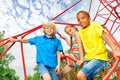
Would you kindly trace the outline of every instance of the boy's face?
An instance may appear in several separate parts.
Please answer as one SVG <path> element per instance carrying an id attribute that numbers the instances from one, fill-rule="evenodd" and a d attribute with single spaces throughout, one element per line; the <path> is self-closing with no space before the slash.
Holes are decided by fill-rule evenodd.
<path id="1" fill-rule="evenodd" d="M 44 30 L 46 34 L 46 35 L 51 36 L 54 34 L 54 30 L 53 27 L 46 27 Z"/>
<path id="2" fill-rule="evenodd" d="M 79 13 L 77 16 L 78 24 L 79 22 L 80 26 L 84 28 L 89 26 L 90 24 L 90 18 L 84 13 Z"/>

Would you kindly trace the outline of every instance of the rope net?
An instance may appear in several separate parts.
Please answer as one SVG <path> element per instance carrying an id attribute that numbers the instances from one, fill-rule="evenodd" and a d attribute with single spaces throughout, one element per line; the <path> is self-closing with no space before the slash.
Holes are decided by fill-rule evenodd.
<path id="1" fill-rule="evenodd" d="M 95 8 L 98 9 L 94 12 L 92 12 L 92 8 L 96 6 L 93 6 L 93 1 L 95 0 L 89 0 L 90 2 L 89 1 L 88 11 L 90 14 L 94 13 L 93 17 L 93 21 L 97 20 L 97 21 L 101 22 L 101 23 L 103 26 L 107 31 L 110 36 L 113 40 L 116 45 L 120 48 L 120 43 L 118 41 L 118 36 L 115 36 L 120 34 L 120 4 L 119 0 L 99 0 L 99 3 L 97 7 Z M 119 58 L 115 59 L 111 54 L 110 56 L 110 60 L 108 62 L 108 67 L 106 67 L 103 71 L 98 74 L 102 76 L 102 80 L 110 80 L 111 77 L 115 75 L 116 76 L 116 80 L 120 79 L 120 68 L 119 64 L 120 60 Z M 42 23 L 41 25 L 37 26 L 36 27 L 32 29 L 17 35 L 11 37 L 16 38 L 20 37 L 22 39 L 31 33 L 34 32 L 42 27 Z M 24 76 L 24 80 L 27 80 L 26 66 L 25 63 L 24 54 L 23 43 L 20 43 L 21 53 L 23 68 Z M 79 5 L 81 2 L 82 4 L 82 0 L 78 0 L 77 2 L 70 6 L 62 12 L 51 19 L 52 21 L 55 20 L 64 14 L 72 8 Z M 1 39 L 0 41 L 1 45 L 0 43 L 0 48 L 8 44 L 9 42 L 9 38 L 4 38 L 6 39 Z M 12 47 L 15 43 L 12 43 L 2 54 L 1 52 L 0 59 L 6 55 L 4 54 L 8 54 L 7 53 Z M 65 22 L 62 22 L 54 21 L 55 24 L 62 25 L 69 25 L 67 24 L 71 25 L 80 26 L 77 24 L 69 23 Z M 78 70 L 75 70 L 75 72 L 71 74 L 74 74 L 74 78 L 70 73 L 68 80 L 77 80 L 76 75 Z M 56 33 L 60 36 L 62 35 L 60 33 Z M 71 57 L 66 57 L 65 55 L 65 58 L 69 58 Z M 97 78 L 94 79 L 97 80 Z"/>

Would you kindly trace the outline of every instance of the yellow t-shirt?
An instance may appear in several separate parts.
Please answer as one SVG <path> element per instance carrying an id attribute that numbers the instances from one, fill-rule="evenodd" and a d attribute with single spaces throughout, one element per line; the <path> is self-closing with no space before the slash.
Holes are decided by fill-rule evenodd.
<path id="1" fill-rule="evenodd" d="M 92 22 L 91 25 L 85 28 L 81 28 L 79 31 L 80 36 L 83 43 L 84 49 L 86 53 L 85 54 L 85 60 L 89 60 L 96 59 L 103 60 L 107 61 L 108 57 L 107 54 L 108 54 L 107 50 L 105 46 L 105 44 L 102 38 L 102 33 L 104 30 L 102 26 L 97 22 Z"/>

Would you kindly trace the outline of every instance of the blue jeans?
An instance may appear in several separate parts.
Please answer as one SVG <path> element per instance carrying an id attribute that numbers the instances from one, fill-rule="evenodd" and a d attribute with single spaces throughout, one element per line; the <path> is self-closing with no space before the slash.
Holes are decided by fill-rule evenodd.
<path id="1" fill-rule="evenodd" d="M 58 80 L 58 77 L 55 71 L 55 68 L 52 68 L 48 67 L 41 63 L 36 63 L 38 64 L 38 68 L 41 76 L 43 76 L 43 74 L 48 73 L 50 74 L 52 80 Z"/>
<path id="2" fill-rule="evenodd" d="M 85 61 L 84 64 L 83 68 L 81 68 L 81 71 L 87 76 L 87 80 L 93 80 L 95 75 L 103 69 L 104 69 L 104 68 L 106 65 L 107 61 L 99 60 L 92 60 L 88 61 Z"/>

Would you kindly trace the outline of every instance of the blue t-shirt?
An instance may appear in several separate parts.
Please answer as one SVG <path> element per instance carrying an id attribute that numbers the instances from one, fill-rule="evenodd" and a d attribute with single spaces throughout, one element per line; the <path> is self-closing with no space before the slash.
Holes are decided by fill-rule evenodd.
<path id="1" fill-rule="evenodd" d="M 31 45 L 35 45 L 36 47 L 37 52 L 36 55 L 36 62 L 40 62 L 47 66 L 52 67 L 56 67 L 57 63 L 58 65 L 57 60 L 57 51 L 60 51 L 60 53 L 63 49 L 62 45 L 60 40 L 54 36 L 53 36 L 49 38 L 45 35 L 41 36 L 37 36 L 29 39 L 28 40 Z"/>

